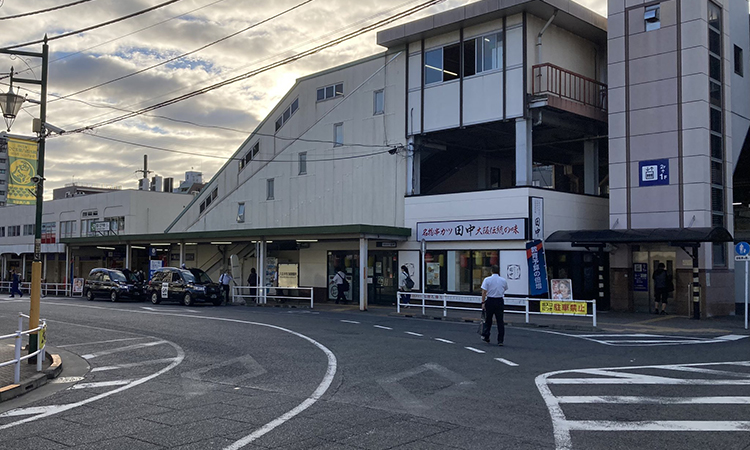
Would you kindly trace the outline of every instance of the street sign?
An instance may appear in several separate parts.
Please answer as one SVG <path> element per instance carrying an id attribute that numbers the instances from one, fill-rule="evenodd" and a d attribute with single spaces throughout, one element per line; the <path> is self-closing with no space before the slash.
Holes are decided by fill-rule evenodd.
<path id="1" fill-rule="evenodd" d="M 750 255 L 735 255 L 735 261 L 750 261 Z"/>
<path id="2" fill-rule="evenodd" d="M 747 244 L 749 243 L 742 241 L 744 242 L 739 242 L 735 247 L 736 254 L 740 256 L 746 256 L 750 255 L 750 244 Z"/>

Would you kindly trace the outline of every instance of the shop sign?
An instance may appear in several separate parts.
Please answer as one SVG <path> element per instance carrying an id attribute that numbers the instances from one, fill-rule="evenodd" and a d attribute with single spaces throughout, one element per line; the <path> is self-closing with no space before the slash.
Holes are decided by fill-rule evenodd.
<path id="1" fill-rule="evenodd" d="M 396 242 L 390 241 L 378 241 L 376 244 L 377 247 L 388 248 L 396 248 L 397 246 Z"/>
<path id="2" fill-rule="evenodd" d="M 543 242 L 538 240 L 527 242 L 526 247 L 529 277 L 529 283 L 530 295 L 534 296 L 548 293 L 546 264 L 544 254 Z"/>
<path id="3" fill-rule="evenodd" d="M 465 241 L 488 240 L 521 240 L 526 238 L 526 219 L 505 219 L 471 220 L 439 222 L 423 222 L 417 223 L 417 240 L 422 241 Z"/>
<path id="4" fill-rule="evenodd" d="M 544 208 L 543 203 L 544 199 L 540 197 L 530 197 L 530 239 L 535 240 L 544 240 L 544 231 L 543 214 Z"/>
<path id="5" fill-rule="evenodd" d="M 97 222 L 91 222 L 90 227 L 90 231 L 92 232 L 101 233 L 105 233 L 110 231 L 110 222 L 108 221 L 101 221 Z"/>
<path id="6" fill-rule="evenodd" d="M 574 302 L 552 301 L 540 301 L 540 312 L 544 314 L 562 314 L 587 315 L 587 302 Z"/>
<path id="7" fill-rule="evenodd" d="M 648 263 L 633 263 L 633 287 L 634 291 L 648 292 L 649 288 Z"/>
<path id="8" fill-rule="evenodd" d="M 657 159 L 659 160 L 639 161 L 639 186 L 669 185 L 669 159 Z"/>

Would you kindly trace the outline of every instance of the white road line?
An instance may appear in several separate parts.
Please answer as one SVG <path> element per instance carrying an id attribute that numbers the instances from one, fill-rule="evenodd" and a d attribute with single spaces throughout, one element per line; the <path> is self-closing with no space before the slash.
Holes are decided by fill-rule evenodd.
<path id="1" fill-rule="evenodd" d="M 423 334 L 407 331 L 404 333 L 411 335 L 421 337 L 423 336 Z"/>
<path id="2" fill-rule="evenodd" d="M 115 380 L 113 381 L 94 382 L 86 383 L 79 383 L 74 385 L 69 388 L 71 390 L 83 389 L 96 388 L 116 386 L 120 386 L 130 384 L 133 380 Z"/>
<path id="3" fill-rule="evenodd" d="M 482 354 L 486 353 L 485 351 L 481 350 L 471 347 L 467 347 L 469 346 L 465 347 L 464 348 L 473 352 Z"/>
<path id="4" fill-rule="evenodd" d="M 8 411 L 4 413 L 0 414 L 0 418 L 5 417 L 24 416 L 40 414 L 46 413 L 53 410 L 55 410 L 60 407 L 56 405 L 52 405 L 48 406 L 35 407 L 23 408 L 19 408 Z"/>
<path id="5" fill-rule="evenodd" d="M 518 364 L 503 358 L 496 358 L 494 359 L 505 364 L 512 367 L 517 367 L 518 365 Z"/>
<path id="6" fill-rule="evenodd" d="M 696 367 L 690 367 L 674 365 L 668 365 L 666 366 L 661 366 L 665 369 L 677 371 L 706 374 L 713 375 L 722 376 L 726 376 L 742 378 L 750 378 L 750 373 L 731 372 L 731 371 L 709 369 Z"/>
<path id="7" fill-rule="evenodd" d="M 73 344 L 62 345 L 56 346 L 59 348 L 66 348 L 79 346 L 94 345 L 117 342 L 136 340 L 143 339 L 147 339 L 147 337 L 136 337 L 134 338 L 128 338 L 108 340 Z"/>
<path id="8" fill-rule="evenodd" d="M 568 385 L 586 384 L 591 385 L 656 385 L 660 384 L 671 385 L 687 385 L 710 386 L 715 385 L 750 386 L 750 380 L 722 380 L 700 379 L 660 379 L 656 377 L 645 376 L 636 378 L 612 378 L 608 379 L 590 378 L 558 378 L 546 380 L 549 384 Z"/>
<path id="9" fill-rule="evenodd" d="M 706 432 L 729 431 L 750 431 L 750 421 L 637 421 L 633 422 L 603 421 L 568 421 L 569 429 L 575 431 L 648 431 L 691 432 L 699 431 Z"/>
<path id="10" fill-rule="evenodd" d="M 714 338 L 716 340 L 730 341 L 734 341 L 744 339 L 750 337 L 747 335 L 725 335 L 727 336 L 722 336 Z"/>
<path id="11" fill-rule="evenodd" d="M 354 324 L 359 324 L 361 323 L 357 321 L 347 320 L 340 320 L 340 322 Z"/>
<path id="12" fill-rule="evenodd" d="M 738 404 L 745 405 L 750 404 L 750 397 L 719 396 L 709 397 L 650 397 L 628 396 L 558 396 L 557 401 L 564 404 L 657 404 L 661 405 L 676 404 L 707 404 L 714 405 L 723 404 L 727 405 L 734 404 Z"/>
<path id="13" fill-rule="evenodd" d="M 90 354 L 80 356 L 85 359 L 92 359 L 98 357 L 112 354 L 127 351 L 148 347 L 159 345 L 167 343 L 167 341 L 159 340 L 161 341 L 157 341 L 140 344 L 130 345 L 132 346 L 121 347 L 114 349 L 97 352 Z"/>
<path id="14" fill-rule="evenodd" d="M 394 329 L 389 327 L 378 325 L 374 325 L 375 328 L 383 329 L 388 330 L 392 330 Z"/>
<path id="15" fill-rule="evenodd" d="M 105 366 L 93 368 L 90 372 L 95 372 L 116 370 L 136 367 L 148 365 L 154 365 L 170 363 L 175 360 L 173 358 L 166 358 L 162 359 L 150 360 L 134 363 L 132 363 L 110 366 Z"/>
<path id="16" fill-rule="evenodd" d="M 454 344 L 454 342 L 446 339 L 438 338 L 433 338 L 437 341 L 449 344 Z"/>

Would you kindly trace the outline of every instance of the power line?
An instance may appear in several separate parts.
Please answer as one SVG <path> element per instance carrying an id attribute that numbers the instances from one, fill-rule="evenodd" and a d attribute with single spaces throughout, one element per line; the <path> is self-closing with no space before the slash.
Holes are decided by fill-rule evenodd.
<path id="1" fill-rule="evenodd" d="M 130 77 L 167 64 L 174 61 L 198 52 L 243 33 L 249 30 L 264 24 L 295 10 L 315 0 L 306 0 L 298 4 L 281 12 L 226 36 L 216 40 L 190 51 L 142 69 L 90 87 L 71 93 L 50 101 L 51 102 L 77 95 Z"/>
<path id="2" fill-rule="evenodd" d="M 79 132 L 93 129 L 108 125 L 152 111 L 163 107 L 168 106 L 237 82 L 242 81 L 267 71 L 290 63 L 311 55 L 318 53 L 323 50 L 337 45 L 358 36 L 415 13 L 421 10 L 444 1 L 445 0 L 430 0 L 414 7 L 345 35 L 292 56 L 251 71 L 168 100 L 138 110 L 130 113 L 74 130 L 71 132 Z"/>
<path id="3" fill-rule="evenodd" d="M 66 4 L 41 10 L 13 15 L 9 16 L 0 17 L 0 20 L 14 19 L 34 15 L 48 12 L 65 8 L 92 1 L 93 0 L 79 0 L 71 3 Z"/>
<path id="4" fill-rule="evenodd" d="M 169 0 L 149 8 L 132 13 L 125 16 L 95 25 L 74 31 L 51 37 L 44 36 L 45 38 L 20 44 L 9 46 L 2 49 L 7 50 L 42 43 L 42 42 L 55 40 L 75 35 L 96 29 L 135 17 L 177 2 L 182 0 Z"/>

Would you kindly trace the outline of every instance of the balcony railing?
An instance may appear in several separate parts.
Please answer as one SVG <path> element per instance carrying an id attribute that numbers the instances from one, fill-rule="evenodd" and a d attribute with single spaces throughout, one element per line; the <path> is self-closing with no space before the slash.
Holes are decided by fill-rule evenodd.
<path id="1" fill-rule="evenodd" d="M 533 66 L 533 72 L 532 95 L 552 95 L 598 109 L 602 111 L 607 111 L 607 85 L 597 81 L 548 63 Z"/>

